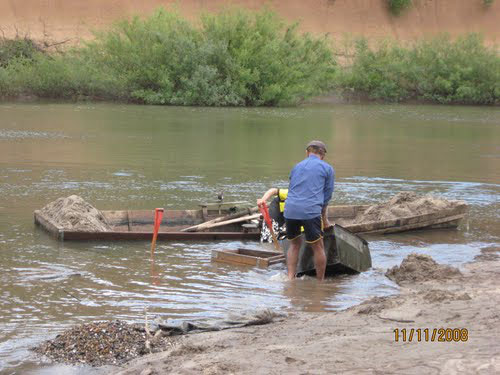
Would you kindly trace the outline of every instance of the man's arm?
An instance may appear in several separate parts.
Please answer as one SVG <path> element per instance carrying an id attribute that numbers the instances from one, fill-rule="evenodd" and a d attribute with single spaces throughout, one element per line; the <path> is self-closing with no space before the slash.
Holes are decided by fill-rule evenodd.
<path id="1" fill-rule="evenodd" d="M 321 216 L 322 214 L 323 225 L 325 229 L 331 227 L 331 223 L 329 222 L 328 215 L 328 204 L 332 196 L 332 195 L 334 188 L 334 175 L 333 168 L 329 167 L 329 173 L 327 174 L 327 178 L 325 182 L 324 193 L 324 203 L 322 209 Z"/>
<path id="2" fill-rule="evenodd" d="M 276 188 L 271 188 L 259 199 L 257 199 L 257 203 L 258 207 L 261 207 L 263 203 L 270 199 L 272 197 L 278 194 L 278 189 Z"/>
<path id="3" fill-rule="evenodd" d="M 334 188 L 334 172 L 332 167 L 330 167 L 328 171 L 327 177 L 325 182 L 324 191 L 324 199 L 323 208 L 325 208 L 328 204 L 331 199 Z"/>

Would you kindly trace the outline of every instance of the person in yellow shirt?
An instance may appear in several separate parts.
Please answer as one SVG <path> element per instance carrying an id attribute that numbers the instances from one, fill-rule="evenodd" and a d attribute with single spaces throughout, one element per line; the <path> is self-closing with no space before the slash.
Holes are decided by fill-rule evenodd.
<path id="1" fill-rule="evenodd" d="M 286 228 L 284 214 L 285 205 L 288 194 L 288 189 L 270 188 L 261 198 L 257 200 L 257 204 L 260 208 L 263 202 L 266 202 L 273 198 L 269 206 L 269 212 L 272 220 L 273 230 L 279 240 L 286 238 Z M 269 230 L 264 221 L 263 223 L 261 233 L 261 242 L 272 242 L 272 238 Z M 322 216 L 323 224 L 325 229 L 329 228 L 333 225 L 329 221 L 326 212 Z"/>

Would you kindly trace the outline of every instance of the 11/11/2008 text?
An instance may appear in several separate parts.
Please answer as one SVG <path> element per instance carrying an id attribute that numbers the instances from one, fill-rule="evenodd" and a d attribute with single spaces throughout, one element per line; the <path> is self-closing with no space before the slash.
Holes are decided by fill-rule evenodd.
<path id="1" fill-rule="evenodd" d="M 421 329 L 422 328 L 414 329 L 416 328 L 406 329 L 407 328 L 399 329 L 397 328 L 393 330 L 395 342 L 410 342 L 414 341 L 419 342 L 467 342 L 469 337 L 467 328 L 435 328 L 431 329 L 427 328 Z"/>

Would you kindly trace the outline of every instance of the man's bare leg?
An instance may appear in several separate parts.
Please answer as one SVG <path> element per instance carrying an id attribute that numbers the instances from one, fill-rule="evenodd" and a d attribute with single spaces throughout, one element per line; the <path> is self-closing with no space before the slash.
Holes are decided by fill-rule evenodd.
<path id="1" fill-rule="evenodd" d="M 295 279 L 298 260 L 299 253 L 302 243 L 302 239 L 300 236 L 290 241 L 290 246 L 287 253 L 287 262 L 288 276 L 289 280 Z"/>
<path id="2" fill-rule="evenodd" d="M 326 267 L 326 258 L 324 250 L 324 244 L 323 239 L 321 239 L 311 244 L 311 247 L 313 251 L 315 268 L 316 270 L 316 275 L 319 281 L 323 281 L 325 273 Z"/>

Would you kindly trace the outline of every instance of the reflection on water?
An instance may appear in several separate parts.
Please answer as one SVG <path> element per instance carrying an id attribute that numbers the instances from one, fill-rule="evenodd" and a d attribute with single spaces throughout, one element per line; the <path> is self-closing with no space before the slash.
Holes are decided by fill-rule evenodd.
<path id="1" fill-rule="evenodd" d="M 457 265 L 472 260 L 482 247 L 498 245 L 500 234 L 500 111 L 494 108 L 426 106 L 347 106 L 282 109 L 215 109 L 104 105 L 17 105 L 0 105 L 0 371 L 77 373 L 85 370 L 62 366 L 46 369 L 26 349 L 77 323 L 114 318 L 141 321 L 145 305 L 151 313 L 166 318 L 187 319 L 207 319 L 225 316 L 228 312 L 264 307 L 288 311 L 330 311 L 345 308 L 372 296 L 397 293 L 398 287 L 384 276 L 386 269 L 400 263 L 412 251 L 431 255 L 439 262 Z M 329 146 L 328 158 L 337 171 L 335 204 L 380 202 L 403 190 L 434 194 L 451 199 L 463 199 L 470 204 L 469 218 L 458 231 L 428 231 L 369 238 L 374 268 L 362 274 L 335 278 L 319 285 L 312 277 L 287 283 L 283 264 L 266 269 L 256 269 L 212 263 L 210 257 L 213 249 L 246 247 L 259 248 L 259 243 L 222 242 L 218 243 L 158 243 L 152 260 L 149 243 L 58 243 L 33 226 L 32 211 L 61 196 L 78 194 L 101 209 L 196 208 L 199 203 L 212 200 L 223 189 L 226 199 L 252 202 L 271 186 L 286 186 L 289 169 L 303 157 L 305 143 L 314 138 L 324 139 Z"/>

